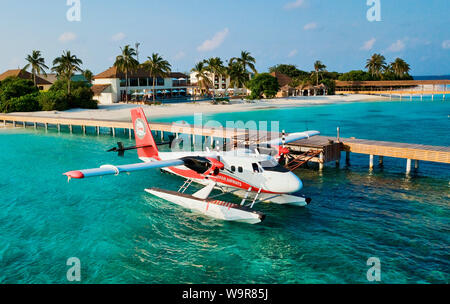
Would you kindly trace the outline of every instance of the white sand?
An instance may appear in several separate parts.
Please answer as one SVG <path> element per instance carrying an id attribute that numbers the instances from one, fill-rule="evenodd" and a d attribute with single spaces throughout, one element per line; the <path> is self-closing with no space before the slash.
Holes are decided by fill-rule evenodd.
<path id="1" fill-rule="evenodd" d="M 213 105 L 209 102 L 166 104 L 155 106 L 150 106 L 146 105 L 142 106 L 146 114 L 149 119 L 160 117 L 185 116 L 192 115 L 196 113 L 208 114 L 212 113 L 239 112 L 275 108 L 295 107 L 354 102 L 376 100 L 386 100 L 386 98 L 369 95 L 349 95 L 345 96 L 339 95 L 333 96 L 295 97 L 278 99 L 262 100 L 251 102 L 242 101 L 238 100 L 226 105 Z M 130 109 L 138 107 L 138 105 L 130 104 L 116 104 L 112 105 L 100 105 L 97 110 L 76 109 L 60 112 L 56 111 L 44 112 L 20 113 L 13 113 L 10 115 L 17 115 L 47 117 L 64 118 L 99 119 L 111 120 L 130 121 Z"/>

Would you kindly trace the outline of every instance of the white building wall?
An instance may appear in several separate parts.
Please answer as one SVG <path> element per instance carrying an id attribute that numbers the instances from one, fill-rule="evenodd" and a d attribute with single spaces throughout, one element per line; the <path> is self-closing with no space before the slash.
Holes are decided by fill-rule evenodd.
<path id="1" fill-rule="evenodd" d="M 100 104 L 110 104 L 119 102 L 120 98 L 120 81 L 121 80 L 113 78 L 115 79 L 95 79 L 93 83 L 95 85 L 101 85 L 108 84 L 111 86 L 108 92 L 104 92 L 99 96 L 97 96 Z"/>

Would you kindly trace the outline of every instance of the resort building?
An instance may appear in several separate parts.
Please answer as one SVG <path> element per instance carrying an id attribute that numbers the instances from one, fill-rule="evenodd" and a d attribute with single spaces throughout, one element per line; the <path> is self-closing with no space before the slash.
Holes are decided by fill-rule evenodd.
<path id="1" fill-rule="evenodd" d="M 276 96 L 277 97 L 304 96 L 308 96 L 327 95 L 328 93 L 327 87 L 323 83 L 316 86 L 312 85 L 303 85 L 301 84 L 296 87 L 291 86 L 292 82 L 292 78 L 284 74 L 278 72 L 274 72 L 270 74 L 276 78 L 277 78 L 280 88 L 280 89 Z"/>
<path id="2" fill-rule="evenodd" d="M 223 75 L 215 75 L 217 74 L 207 72 L 208 78 L 211 85 L 207 88 L 201 87 L 200 88 L 199 81 L 196 76 L 197 72 L 192 72 L 190 75 L 190 82 L 192 86 L 188 90 L 189 93 L 194 96 L 199 95 L 210 95 L 215 92 L 218 95 L 233 95 L 248 94 L 247 90 L 244 88 L 235 88 L 229 86 L 231 82 L 230 77 Z"/>
<path id="3" fill-rule="evenodd" d="M 186 96 L 190 87 L 187 75 L 177 72 L 170 73 L 169 77 L 163 78 L 159 77 L 155 79 L 155 87 L 153 87 L 153 79 L 148 71 L 142 68 L 133 72 L 129 72 L 128 79 L 128 87 L 127 89 L 125 73 L 119 72 L 116 67 L 112 67 L 107 70 L 95 76 L 94 79 L 92 89 L 94 93 L 94 98 L 101 104 L 111 104 L 126 100 L 126 94 L 128 94 L 128 101 L 137 100 L 141 101 L 152 100 L 154 93 L 158 99 L 168 99 L 182 97 Z"/>
<path id="4" fill-rule="evenodd" d="M 0 81 L 2 81 L 9 77 L 17 77 L 19 78 L 33 81 L 33 75 L 30 73 L 21 69 L 17 69 L 13 70 L 9 70 L 0 75 Z M 43 78 L 43 75 L 37 76 L 36 74 L 36 84 L 39 89 L 45 91 L 49 89 L 52 85 L 52 83 L 48 81 Z"/>

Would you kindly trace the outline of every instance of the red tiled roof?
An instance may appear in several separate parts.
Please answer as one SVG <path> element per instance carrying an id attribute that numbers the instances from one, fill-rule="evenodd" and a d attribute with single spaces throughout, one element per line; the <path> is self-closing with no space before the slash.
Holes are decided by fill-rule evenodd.
<path id="1" fill-rule="evenodd" d="M 94 79 L 98 79 L 125 78 L 125 73 L 118 72 L 117 68 L 116 67 L 112 67 L 107 70 L 95 76 Z M 130 72 L 129 73 L 128 77 L 131 78 L 147 77 L 151 77 L 148 71 L 142 68 L 140 68 L 136 71 Z M 173 72 L 169 74 L 170 79 L 171 78 L 177 78 L 175 79 L 182 78 L 188 78 L 188 76 L 182 73 L 177 72 Z"/>
<path id="2" fill-rule="evenodd" d="M 7 78 L 10 77 L 18 77 L 22 79 L 30 80 L 32 81 L 34 76 L 30 73 L 26 71 L 20 69 L 16 69 L 14 70 L 9 70 L 0 75 L 0 81 L 2 81 Z M 36 85 L 51 85 L 52 83 L 36 75 Z"/>

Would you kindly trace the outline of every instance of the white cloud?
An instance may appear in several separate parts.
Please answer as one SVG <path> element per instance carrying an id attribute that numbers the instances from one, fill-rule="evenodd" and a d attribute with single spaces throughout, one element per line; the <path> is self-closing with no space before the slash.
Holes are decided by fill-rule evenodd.
<path id="1" fill-rule="evenodd" d="M 298 50 L 297 49 L 293 49 L 295 50 L 290 51 L 288 55 L 289 58 L 293 57 L 298 54 Z"/>
<path id="2" fill-rule="evenodd" d="M 223 43 L 227 36 L 228 36 L 229 32 L 228 28 L 225 28 L 225 29 L 221 31 L 216 33 L 213 37 L 213 38 L 205 41 L 196 49 L 199 51 L 209 51 L 213 50 L 217 48 Z"/>
<path id="3" fill-rule="evenodd" d="M 305 1 L 303 0 L 296 0 L 296 1 L 288 3 L 284 6 L 284 8 L 289 10 L 291 9 L 295 9 L 300 7 L 304 5 L 305 3 Z"/>
<path id="4" fill-rule="evenodd" d="M 59 36 L 59 41 L 64 43 L 72 41 L 76 39 L 77 37 L 77 35 L 75 33 L 71 32 L 66 32 Z"/>
<path id="5" fill-rule="evenodd" d="M 444 42 L 443 40 L 442 47 L 442 48 L 446 49 L 450 49 L 450 40 L 445 40 Z"/>
<path id="6" fill-rule="evenodd" d="M 387 51 L 392 52 L 400 52 L 404 50 L 406 46 L 405 47 L 405 43 L 401 40 L 398 40 L 392 44 L 387 50 Z"/>
<path id="7" fill-rule="evenodd" d="M 372 49 L 376 41 L 376 38 L 373 38 L 365 42 L 363 46 L 362 45 L 361 50 L 365 50 L 368 51 Z"/>
<path id="8" fill-rule="evenodd" d="M 112 36 L 112 41 L 116 41 L 114 42 L 120 41 L 126 38 L 126 35 L 122 32 L 120 32 Z"/>
<path id="9" fill-rule="evenodd" d="M 181 51 L 177 53 L 174 57 L 175 60 L 179 60 L 185 57 L 187 55 L 182 51 Z"/>
<path id="10" fill-rule="evenodd" d="M 309 30 L 313 30 L 317 28 L 318 27 L 317 23 L 313 22 L 307 24 L 302 28 L 307 31 Z"/>

